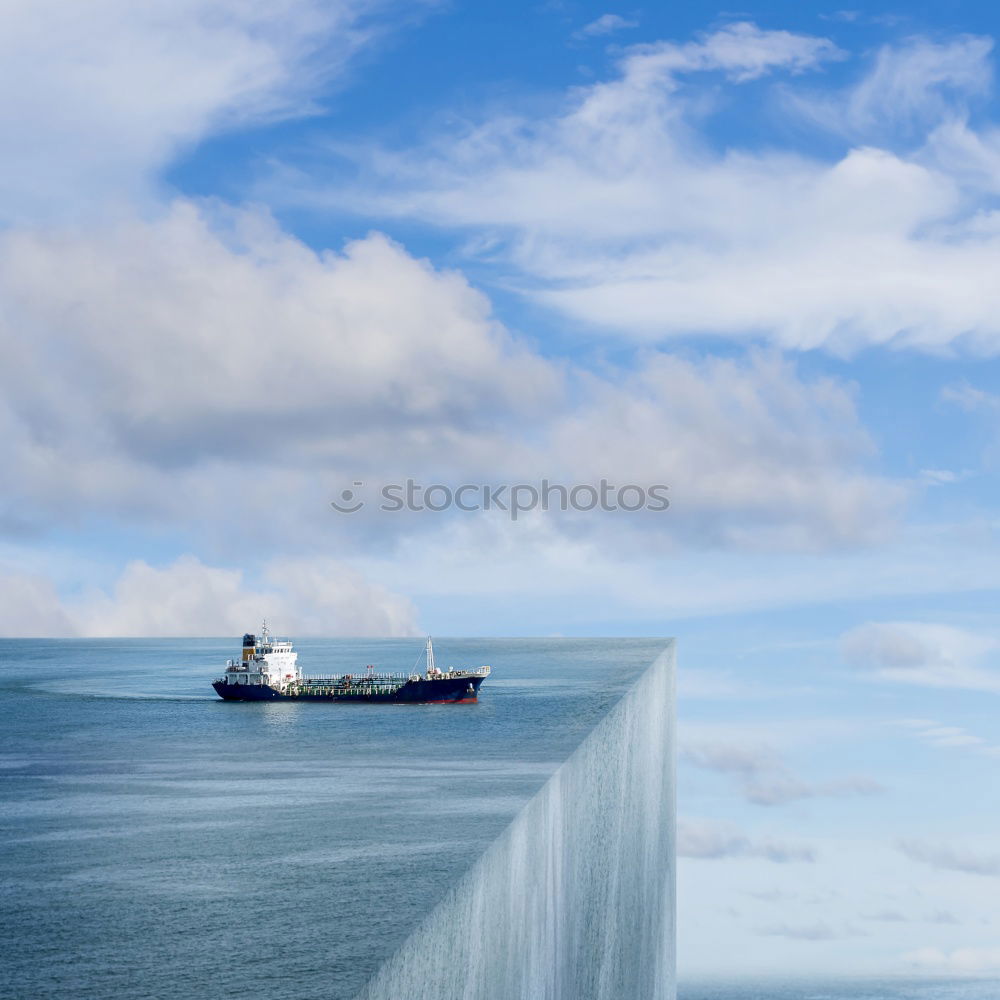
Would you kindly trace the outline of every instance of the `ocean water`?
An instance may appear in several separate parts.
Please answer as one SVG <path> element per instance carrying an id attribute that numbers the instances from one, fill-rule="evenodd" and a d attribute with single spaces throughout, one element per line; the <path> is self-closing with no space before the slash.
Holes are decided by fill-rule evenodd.
<path id="1" fill-rule="evenodd" d="M 474 861 L 664 647 L 661 640 L 437 640 L 438 663 L 494 666 L 477 706 L 416 706 L 221 702 L 208 685 L 237 644 L 222 640 L 0 641 L 0 681 L 6 716 L 0 732 L 0 997 L 20 1000 L 134 998 L 185 1000 L 236 997 L 266 1000 L 349 1000 Z M 297 644 L 304 672 L 356 671 L 367 663 L 408 672 L 423 650 L 419 640 L 316 640 Z"/>

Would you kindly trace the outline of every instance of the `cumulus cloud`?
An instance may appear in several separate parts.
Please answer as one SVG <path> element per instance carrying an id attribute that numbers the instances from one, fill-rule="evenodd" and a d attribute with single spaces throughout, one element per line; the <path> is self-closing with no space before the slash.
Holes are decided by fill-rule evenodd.
<path id="1" fill-rule="evenodd" d="M 819 108 L 804 95 L 799 114 L 834 131 L 864 133 L 865 139 L 829 161 L 803 156 L 777 136 L 762 146 L 714 151 L 705 119 L 723 75 L 732 89 L 774 73 L 804 73 L 841 54 L 827 40 L 739 24 L 683 44 L 666 42 L 630 48 L 621 58 L 618 77 L 570 92 L 561 112 L 542 121 L 505 113 L 469 125 L 465 134 L 430 137 L 421 148 L 364 155 L 360 143 L 342 155 L 357 158 L 372 186 L 330 188 L 300 180 L 301 197 L 311 203 L 359 204 L 371 211 L 476 231 L 484 262 L 521 272 L 523 293 L 581 322 L 647 341 L 694 334 L 766 338 L 788 348 L 826 347 L 841 353 L 880 343 L 936 351 L 953 346 L 994 354 L 1000 347 L 1000 293 L 993 278 L 1000 234 L 988 197 L 996 184 L 994 133 L 948 126 L 991 86 L 990 43 L 966 37 L 938 44 L 915 38 L 877 54 L 866 76 Z M 968 147 L 978 141 L 982 168 L 970 173 Z M 899 149 L 902 125 L 920 135 Z"/>
<path id="2" fill-rule="evenodd" d="M 352 479 L 392 456 L 405 472 L 437 455 L 440 467 L 462 467 L 485 446 L 559 398 L 559 376 L 549 364 L 513 342 L 491 318 L 487 301 L 456 274 L 435 271 L 379 234 L 349 244 L 342 253 L 315 254 L 259 212 L 219 212 L 214 219 L 183 200 L 154 222 L 135 220 L 87 233 L 75 230 L 12 230 L 0 236 L 0 294 L 5 304 L 1 333 L 8 350 L 0 415 L 7 482 L 4 517 L 11 525 L 82 519 L 95 512 L 168 519 L 190 525 L 253 522 L 264 536 L 276 528 L 292 529 L 304 506 L 314 511 L 310 530 L 329 515 L 323 485 L 336 475 Z"/>
<path id="3" fill-rule="evenodd" d="M 219 210 L 215 215 L 179 199 L 164 216 L 152 222 L 134 219 L 106 230 L 12 230 L 0 237 L 0 293 L 8 307 L 5 335 L 16 347 L 17 374 L 7 387 L 20 411 L 30 413 L 53 399 L 41 376 L 68 376 L 70 400 L 107 418 L 110 432 L 127 451 L 178 465 L 211 452 L 232 456 L 279 447 L 286 451 L 294 440 L 318 457 L 317 439 L 333 439 L 335 449 L 360 436 L 369 450 L 373 431 L 394 435 L 393 448 L 402 449 L 436 428 L 480 427 L 504 412 L 552 398 L 557 384 L 541 359 L 514 345 L 490 315 L 489 303 L 456 273 L 436 271 L 379 233 L 350 243 L 339 253 L 317 254 L 280 230 L 264 212 Z M 58 360 L 71 351 L 71 364 Z"/>
<path id="4" fill-rule="evenodd" d="M 74 228 L 12 229 L 0 236 L 0 295 L 5 303 L 2 333 L 11 350 L 1 376 L 0 426 L 10 488 L 2 518 L 12 526 L 44 526 L 46 518 L 83 518 L 95 512 L 231 525 L 255 523 L 264 533 L 333 531 L 326 500 L 355 478 L 399 480 L 418 471 L 441 482 L 550 480 L 665 483 L 675 490 L 674 509 L 658 522 L 663 538 L 731 549 L 820 549 L 877 541 L 889 530 L 905 494 L 902 488 L 867 471 L 873 448 L 857 416 L 851 388 L 828 378 L 802 377 L 790 363 L 768 354 L 698 361 L 652 352 L 629 370 L 590 370 L 546 359 L 495 321 L 488 300 L 457 273 L 436 270 L 378 233 L 350 243 L 340 252 L 317 253 L 281 231 L 264 212 L 200 206 L 179 199 L 158 219 L 127 219 L 87 233 Z M 368 512 L 352 524 L 351 531 L 412 530 L 414 520 L 365 522 Z M 629 528 L 632 520 L 603 516 L 605 528 Z"/>
<path id="5" fill-rule="evenodd" d="M 977 875 L 1000 877 L 1000 855 L 983 855 L 973 851 L 944 844 L 937 844 L 915 839 L 901 839 L 897 845 L 899 850 L 912 860 L 943 870 L 954 871 Z"/>
<path id="6" fill-rule="evenodd" d="M 38 636 L 69 636 L 75 634 L 75 626 L 70 615 L 62 605 L 59 595 L 51 580 L 43 576 L 0 569 L 0 635 L 33 637 Z"/>
<path id="7" fill-rule="evenodd" d="M 786 843 L 769 839 L 754 839 L 740 831 L 725 825 L 707 821 L 681 820 L 678 827 L 677 852 L 679 856 L 700 859 L 719 859 L 737 857 L 757 858 L 780 864 L 795 862 L 814 862 L 816 856 L 815 851 L 807 845 Z"/>
<path id="8" fill-rule="evenodd" d="M 586 479 L 596 453 L 610 475 L 631 479 L 642 468 L 649 480 L 668 483 L 675 492 L 672 518 L 684 522 L 692 533 L 738 548 L 806 548 L 882 539 L 905 495 L 898 486 L 871 476 L 831 474 L 833 468 L 863 470 L 867 436 L 857 423 L 850 393 L 844 386 L 828 379 L 802 381 L 788 363 L 769 355 L 752 355 L 747 365 L 724 358 L 695 362 L 653 353 L 636 373 L 608 379 L 585 377 L 583 405 L 553 419 L 546 465 Z M 730 513 L 724 520 L 717 515 L 726 508 Z"/>
<path id="9" fill-rule="evenodd" d="M 853 665 L 874 671 L 877 676 L 892 680 L 935 687 L 951 687 L 996 692 L 1000 691 L 1000 675 L 983 662 L 998 649 L 998 642 L 994 638 L 946 625 L 914 622 L 867 623 L 851 630 L 841 637 L 841 650 L 846 660 Z M 962 733 L 945 731 L 935 734 L 941 738 L 962 739 Z"/>
<path id="10" fill-rule="evenodd" d="M 300 634 L 405 636 L 418 634 L 415 611 L 409 600 L 365 580 L 358 573 L 328 558 L 278 560 L 267 566 L 257 583 L 247 579 L 243 570 L 206 565 L 194 556 L 185 556 L 164 567 L 154 567 L 141 560 L 129 562 L 110 591 L 91 588 L 71 598 L 60 597 L 48 581 L 11 573 L 0 576 L 0 634 L 15 636 L 215 636 L 241 634 L 265 617 L 281 630 Z"/>

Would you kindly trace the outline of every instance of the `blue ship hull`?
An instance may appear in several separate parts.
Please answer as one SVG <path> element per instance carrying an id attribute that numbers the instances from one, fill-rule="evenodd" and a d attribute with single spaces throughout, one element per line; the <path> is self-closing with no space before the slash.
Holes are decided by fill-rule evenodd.
<path id="1" fill-rule="evenodd" d="M 244 701 L 270 701 L 285 700 L 329 702 L 334 701 L 384 703 L 456 704 L 477 702 L 479 687 L 484 677 L 449 678 L 443 677 L 430 680 L 408 681 L 392 692 L 365 690 L 369 686 L 361 679 L 348 686 L 335 686 L 313 690 L 298 689 L 292 693 L 284 693 L 266 685 L 213 683 L 213 687 L 223 700 Z"/>

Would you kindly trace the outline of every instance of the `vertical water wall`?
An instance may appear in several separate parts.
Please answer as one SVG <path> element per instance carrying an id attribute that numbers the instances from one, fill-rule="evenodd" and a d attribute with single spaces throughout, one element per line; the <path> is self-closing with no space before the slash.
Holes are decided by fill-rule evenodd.
<path id="1" fill-rule="evenodd" d="M 361 993 L 358 1000 L 675 1000 L 675 920 L 674 649 L 671 643 L 386 964 Z"/>

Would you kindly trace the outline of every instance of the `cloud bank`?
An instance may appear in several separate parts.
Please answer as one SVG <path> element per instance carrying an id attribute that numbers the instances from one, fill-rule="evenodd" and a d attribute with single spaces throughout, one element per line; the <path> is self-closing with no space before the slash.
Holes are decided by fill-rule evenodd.
<path id="1" fill-rule="evenodd" d="M 511 110 L 470 121 L 457 137 L 454 128 L 406 151 L 337 147 L 370 182 L 331 188 L 293 170 L 279 178 L 310 205 L 358 206 L 387 217 L 415 219 L 476 236 L 464 248 L 470 259 L 578 324 L 646 342 L 696 335 L 770 341 L 784 348 L 853 352 L 872 345 L 995 354 L 1000 350 L 1000 293 L 993 279 L 1000 250 L 1000 232 L 992 205 L 1000 154 L 999 129 L 969 125 L 971 107 L 992 93 L 991 41 L 973 36 L 938 42 L 916 37 L 879 49 L 846 89 L 816 93 L 807 81 L 827 64 L 847 57 L 825 38 L 757 28 L 741 21 L 685 44 L 666 42 L 633 46 L 622 55 L 615 78 L 567 92 L 561 111 L 539 121 Z M 759 98 L 839 152 L 825 158 L 803 152 L 807 141 L 788 148 L 781 132 L 752 146 L 718 148 L 711 136 L 714 111 L 732 111 L 748 86 L 764 90 Z"/>
<path id="2" fill-rule="evenodd" d="M 7 306 L 0 324 L 12 353 L 0 376 L 2 451 L 11 478 L 0 520 L 12 533 L 44 530 L 49 523 L 104 514 L 169 521 L 195 533 L 199 524 L 221 525 L 221 536 L 255 523 L 266 536 L 297 543 L 349 527 L 333 520 L 326 501 L 355 478 L 395 482 L 419 471 L 426 482 L 515 482 L 545 477 L 564 482 L 666 483 L 675 493 L 671 516 L 641 525 L 668 548 L 679 543 L 722 548 L 812 550 L 876 542 L 890 530 L 906 493 L 903 487 L 868 471 L 873 448 L 858 419 L 850 388 L 830 378 L 801 376 L 790 363 L 764 353 L 741 359 L 688 360 L 653 351 L 631 368 L 592 370 L 543 357 L 528 341 L 514 337 L 493 317 L 488 300 L 454 272 L 437 270 L 377 232 L 338 251 L 316 252 L 281 231 L 266 213 L 175 200 L 160 218 L 123 220 L 108 228 L 15 228 L 0 235 L 0 294 Z M 606 516 L 583 521 L 618 542 L 633 521 Z M 364 536 L 413 530 L 414 522 L 384 519 Z"/>
<path id="3" fill-rule="evenodd" d="M 329 558 L 275 560 L 265 567 L 258 582 L 248 580 L 243 570 L 206 565 L 194 556 L 182 556 L 167 566 L 155 567 L 139 559 L 127 564 L 112 588 L 106 591 L 92 587 L 70 597 L 59 596 L 48 580 L 25 574 L 0 574 L 0 634 L 21 637 L 48 636 L 237 636 L 266 618 L 282 631 L 300 635 L 345 636 L 407 636 L 419 634 L 415 609 L 409 600 L 367 581 L 355 571 Z"/>

